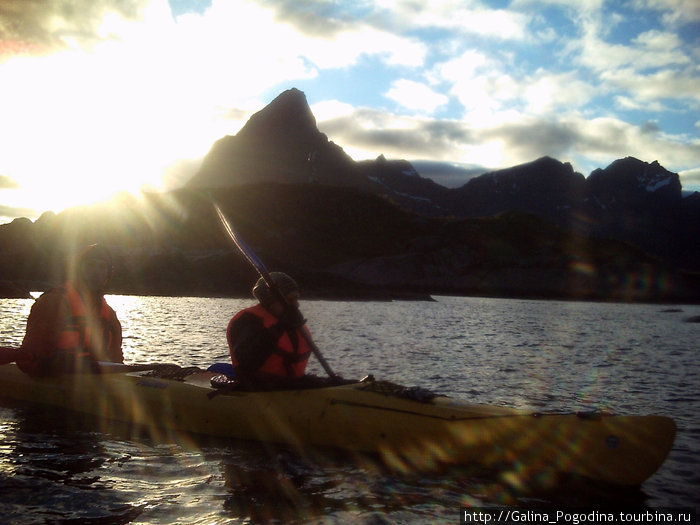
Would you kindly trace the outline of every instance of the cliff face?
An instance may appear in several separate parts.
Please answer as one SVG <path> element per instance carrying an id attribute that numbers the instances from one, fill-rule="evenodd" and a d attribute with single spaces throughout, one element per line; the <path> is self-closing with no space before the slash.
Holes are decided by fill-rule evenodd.
<path id="1" fill-rule="evenodd" d="M 71 209 L 58 215 L 46 214 L 34 223 L 23 218 L 0 227 L 0 284 L 20 282 L 36 288 L 60 281 L 64 259 L 74 246 L 98 241 L 113 248 L 117 265 L 113 292 L 165 294 L 246 295 L 256 276 L 223 233 L 208 196 L 214 195 L 239 232 L 271 268 L 292 272 L 311 295 L 370 297 L 410 293 L 445 293 L 630 300 L 697 300 L 700 296 L 700 195 L 682 197 L 679 177 L 657 164 L 627 157 L 592 173 L 587 179 L 570 165 L 548 157 L 474 178 L 460 188 L 449 189 L 421 176 L 407 160 L 354 161 L 319 131 L 303 92 L 290 89 L 253 116 L 238 134 L 217 140 L 188 187 L 165 195 L 151 194 L 140 200 L 127 196 L 99 205 Z"/>
<path id="2" fill-rule="evenodd" d="M 240 131 L 234 136 L 227 136 L 216 142 L 204 160 L 198 172 L 188 183 L 189 188 L 217 188 L 249 183 L 264 182 L 300 183 L 329 182 L 326 178 L 331 174 L 333 183 L 339 185 L 352 185 L 367 181 L 357 181 L 357 169 L 352 159 L 318 130 L 315 119 L 302 92 L 294 88 L 281 94 L 262 110 L 254 114 Z"/>

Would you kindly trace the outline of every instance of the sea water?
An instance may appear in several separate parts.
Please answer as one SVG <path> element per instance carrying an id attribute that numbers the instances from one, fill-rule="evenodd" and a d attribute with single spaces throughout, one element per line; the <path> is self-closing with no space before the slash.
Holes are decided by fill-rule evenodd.
<path id="1" fill-rule="evenodd" d="M 351 302 L 302 300 L 302 308 L 316 342 L 335 372 L 347 378 L 376 377 L 477 402 L 543 411 L 604 411 L 628 414 L 660 414 L 674 417 L 679 429 L 672 452 L 660 470 L 639 489 L 614 491 L 580 487 L 534 493 L 496 474 L 462 470 L 431 475 L 396 476 L 370 465 L 341 458 L 304 458 L 282 449 L 276 451 L 256 443 L 216 443 L 197 440 L 161 441 L 99 429 L 62 411 L 7 402 L 0 403 L 0 515 L 6 523 L 393 523 L 458 523 L 460 507 L 475 506 L 594 508 L 618 504 L 639 507 L 700 507 L 700 324 L 691 321 L 700 314 L 700 305 L 662 305 L 442 297 L 433 302 Z M 203 367 L 229 360 L 224 330 L 231 316 L 251 301 L 234 299 L 107 296 L 123 324 L 125 362 L 166 362 Z M 0 345 L 19 345 L 32 300 L 0 300 Z M 324 370 L 312 359 L 309 371 L 323 376 Z"/>

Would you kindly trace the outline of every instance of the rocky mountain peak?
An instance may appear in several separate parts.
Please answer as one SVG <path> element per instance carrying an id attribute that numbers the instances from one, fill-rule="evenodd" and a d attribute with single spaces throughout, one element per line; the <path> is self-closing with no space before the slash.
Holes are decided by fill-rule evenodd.
<path id="1" fill-rule="evenodd" d="M 269 104 L 253 115 L 237 134 L 219 139 L 205 157 L 197 174 L 188 182 L 188 186 L 209 188 L 234 186 L 241 184 L 267 181 L 297 183 L 308 182 L 313 175 L 308 159 L 313 152 L 322 152 L 332 149 L 335 155 L 340 148 L 328 142 L 327 137 L 318 130 L 315 118 L 308 104 L 305 94 L 295 87 L 280 94 Z"/>
<path id="2" fill-rule="evenodd" d="M 237 135 L 243 138 L 247 136 L 274 138 L 278 141 L 287 140 L 293 137 L 314 141 L 319 134 L 315 118 L 308 104 L 305 94 L 296 88 L 292 88 L 283 92 L 265 107 L 253 115 Z"/>
<path id="3" fill-rule="evenodd" d="M 654 200 L 675 201 L 680 200 L 682 191 L 679 175 L 667 170 L 656 161 L 648 163 L 632 157 L 628 157 L 614 161 L 604 169 L 595 169 L 587 179 L 592 193 L 603 202 L 610 203 L 612 199 L 643 202 L 653 196 Z"/>
<path id="4" fill-rule="evenodd" d="M 504 169 L 491 172 L 481 175 L 472 179 L 459 190 L 463 194 L 478 194 L 477 200 L 484 199 L 486 193 L 496 196 L 513 195 L 521 197 L 525 194 L 544 196 L 552 194 L 547 200 L 555 200 L 572 193 L 578 193 L 585 180 L 583 175 L 574 171 L 570 163 L 563 163 L 550 157 L 546 156 L 531 162 Z"/>

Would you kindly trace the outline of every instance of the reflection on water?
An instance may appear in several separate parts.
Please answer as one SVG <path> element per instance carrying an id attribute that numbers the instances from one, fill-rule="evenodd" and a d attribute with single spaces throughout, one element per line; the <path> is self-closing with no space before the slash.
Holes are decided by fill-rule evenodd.
<path id="1" fill-rule="evenodd" d="M 80 425 L 68 425 L 69 419 L 64 419 L 65 414 L 38 407 L 18 407 L 14 409 L 1 408 L 0 415 L 5 423 L 2 434 L 3 448 L 0 460 L 0 485 L 2 492 L 2 514 L 4 523 L 47 522 L 68 518 L 75 519 L 110 518 L 103 523 L 125 523 L 140 513 L 140 509 L 131 502 L 124 494 L 112 489 L 110 481 L 100 474 L 111 457 L 103 447 L 101 438 Z"/>
<path id="2" fill-rule="evenodd" d="M 698 305 L 669 308 L 659 306 L 457 298 L 441 298 L 435 303 L 382 303 L 308 302 L 301 304 L 317 343 L 335 370 L 347 377 L 375 376 L 485 403 L 535 408 L 539 411 L 604 409 L 620 413 L 656 413 L 674 416 L 680 431 L 667 464 L 639 490 L 627 491 L 564 484 L 558 492 L 534 492 L 509 480 L 503 473 L 460 469 L 432 476 L 398 477 L 383 471 L 369 459 L 343 456 L 300 457 L 285 450 L 256 444 L 170 437 L 165 441 L 129 428 L 102 429 L 81 418 L 53 410 L 4 403 L 0 409 L 0 513 L 12 523 L 238 523 L 275 521 L 286 523 L 454 523 L 459 507 L 498 504 L 525 506 L 596 506 L 626 502 L 632 505 L 699 507 L 700 467 L 700 401 L 697 344 L 700 325 L 683 321 L 700 313 Z M 128 362 L 164 361 L 203 367 L 228 358 L 224 331 L 229 318 L 249 300 L 110 296 L 108 300 L 123 322 L 125 355 Z M 31 300 L 0 300 L 0 344 L 15 345 L 21 341 Z M 323 375 L 320 365 L 313 363 L 310 371 Z"/>

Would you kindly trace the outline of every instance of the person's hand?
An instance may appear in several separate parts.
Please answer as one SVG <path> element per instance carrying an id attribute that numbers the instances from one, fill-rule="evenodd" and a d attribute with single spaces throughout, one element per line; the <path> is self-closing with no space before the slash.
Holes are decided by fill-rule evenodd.
<path id="1" fill-rule="evenodd" d="M 292 305 L 286 305 L 282 314 L 280 317 L 279 323 L 283 328 L 288 329 L 296 329 L 302 327 L 306 322 L 302 314 L 298 308 Z"/>

